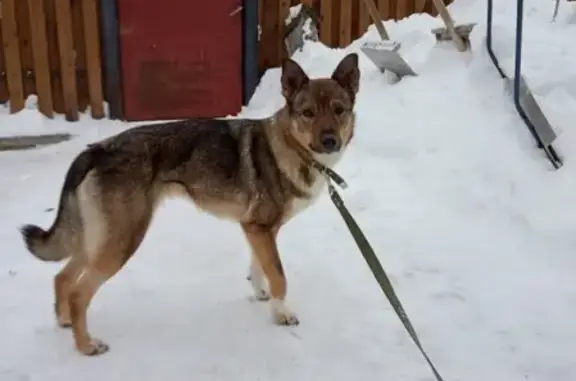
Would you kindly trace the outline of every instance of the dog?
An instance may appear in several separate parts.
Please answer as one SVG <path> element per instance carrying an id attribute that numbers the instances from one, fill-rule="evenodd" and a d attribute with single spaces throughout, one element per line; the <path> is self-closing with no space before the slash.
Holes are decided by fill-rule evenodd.
<path id="1" fill-rule="evenodd" d="M 311 79 L 295 61 L 288 59 L 282 63 L 281 84 L 285 105 L 271 116 L 263 119 L 190 119 L 135 127 L 90 145 L 77 155 L 68 169 L 62 186 L 56 219 L 48 231 L 34 225 L 23 225 L 20 229 L 26 248 L 37 258 L 44 261 L 59 261 L 69 258 L 68 262 L 54 278 L 55 312 L 59 326 L 72 328 L 76 348 L 83 355 L 101 355 L 110 349 L 106 343 L 91 336 L 87 326 L 87 311 L 92 298 L 101 286 L 121 269 L 138 248 L 160 201 L 172 196 L 189 198 L 198 208 L 218 217 L 236 221 L 241 227 L 251 248 L 250 279 L 256 299 L 269 302 L 275 323 L 281 325 L 296 325 L 300 321 L 285 303 L 287 284 L 276 242 L 277 235 L 281 227 L 312 204 L 325 187 L 326 179 L 318 168 L 330 168 L 338 162 L 354 135 L 355 121 L 354 107 L 359 86 L 358 54 L 350 53 L 340 61 L 330 77 Z"/>

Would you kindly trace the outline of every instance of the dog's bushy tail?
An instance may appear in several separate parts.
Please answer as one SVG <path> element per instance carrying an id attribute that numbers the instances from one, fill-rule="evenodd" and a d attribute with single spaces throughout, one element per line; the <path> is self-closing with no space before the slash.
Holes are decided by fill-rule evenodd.
<path id="1" fill-rule="evenodd" d="M 102 148 L 96 144 L 79 154 L 71 165 L 66 175 L 60 197 L 57 215 L 53 224 L 47 231 L 36 225 L 28 224 L 21 227 L 20 231 L 28 251 L 37 258 L 44 261 L 59 261 L 69 257 L 76 251 L 80 249 L 79 244 L 82 240 L 82 222 L 76 190 L 88 173 L 95 165 Z"/>
<path id="2" fill-rule="evenodd" d="M 21 227 L 20 230 L 27 248 L 35 257 L 44 261 L 60 261 L 68 256 L 65 251 L 57 250 L 50 244 L 53 233 L 45 230 L 35 225 L 28 224 Z"/>

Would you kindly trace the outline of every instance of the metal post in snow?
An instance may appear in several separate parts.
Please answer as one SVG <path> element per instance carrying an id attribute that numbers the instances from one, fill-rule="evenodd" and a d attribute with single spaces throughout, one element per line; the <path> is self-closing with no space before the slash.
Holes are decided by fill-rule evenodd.
<path id="1" fill-rule="evenodd" d="M 522 59 L 523 19 L 523 0 L 517 0 L 515 51 L 514 77 L 511 81 L 503 71 L 493 51 L 492 45 L 493 15 L 493 0 L 487 0 L 487 22 L 486 45 L 488 53 L 494 65 L 503 79 L 505 79 L 508 88 L 512 87 L 512 94 L 515 107 L 517 111 L 538 144 L 538 147 L 544 150 L 547 157 L 556 169 L 562 167 L 562 162 L 551 143 L 556 139 L 556 135 L 552 127 L 539 107 L 528 86 L 522 75 L 521 67 Z"/>

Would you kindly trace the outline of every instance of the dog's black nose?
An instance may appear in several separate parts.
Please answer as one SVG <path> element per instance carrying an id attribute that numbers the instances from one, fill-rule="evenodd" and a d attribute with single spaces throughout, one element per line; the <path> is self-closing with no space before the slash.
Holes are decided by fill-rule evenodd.
<path id="1" fill-rule="evenodd" d="M 324 133 L 321 137 L 321 143 L 324 149 L 328 152 L 332 152 L 338 149 L 338 140 L 337 136 L 332 133 Z"/>

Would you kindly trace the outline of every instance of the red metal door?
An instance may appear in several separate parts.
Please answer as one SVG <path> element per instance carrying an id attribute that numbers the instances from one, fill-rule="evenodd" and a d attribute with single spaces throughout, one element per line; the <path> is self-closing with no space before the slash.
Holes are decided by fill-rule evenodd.
<path id="1" fill-rule="evenodd" d="M 242 14 L 241 10 L 242 0 L 220 0 L 202 1 L 180 0 L 146 1 L 138 0 L 118 0 L 120 27 L 121 64 L 122 68 L 124 112 L 126 120 L 177 119 L 195 117 L 217 117 L 237 113 L 242 108 Z"/>

